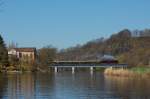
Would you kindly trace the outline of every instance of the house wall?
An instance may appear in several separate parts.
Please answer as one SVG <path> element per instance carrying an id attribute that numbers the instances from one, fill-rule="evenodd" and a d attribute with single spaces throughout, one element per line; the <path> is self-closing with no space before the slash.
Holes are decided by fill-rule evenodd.
<path id="1" fill-rule="evenodd" d="M 8 50 L 8 55 L 17 55 L 17 51 L 13 49 L 9 51 Z"/>
<path id="2" fill-rule="evenodd" d="M 23 59 L 27 59 L 33 61 L 35 60 L 35 53 L 33 52 L 19 52 L 19 58 L 25 60 Z"/>
<path id="3" fill-rule="evenodd" d="M 14 50 L 16 49 L 10 49 L 12 50 L 8 51 L 8 55 L 10 56 L 13 55 L 18 56 L 16 57 L 23 61 L 26 60 L 31 61 L 35 61 L 36 57 L 36 52 L 21 52 Z"/>

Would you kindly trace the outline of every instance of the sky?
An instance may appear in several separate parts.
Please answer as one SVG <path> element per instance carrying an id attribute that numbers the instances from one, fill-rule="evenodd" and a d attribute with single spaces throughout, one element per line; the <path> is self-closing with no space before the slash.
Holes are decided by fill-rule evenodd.
<path id="1" fill-rule="evenodd" d="M 48 45 L 52 45 L 59 49 L 66 48 L 80 44 L 84 44 L 88 41 L 96 39 L 103 37 L 108 38 L 111 34 L 116 33 L 123 29 L 128 29 L 132 30 L 137 29 L 141 30 L 146 28 L 150 28 L 150 0 L 1 0 L 4 2 L 0 6 L 0 33 L 3 37 L 7 45 L 11 42 L 18 43 L 19 47 L 35 47 L 40 48 Z"/>

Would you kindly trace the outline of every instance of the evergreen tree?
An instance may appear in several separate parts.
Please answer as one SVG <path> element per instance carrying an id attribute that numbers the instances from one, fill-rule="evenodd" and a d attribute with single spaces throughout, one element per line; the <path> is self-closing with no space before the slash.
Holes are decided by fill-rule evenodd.
<path id="1" fill-rule="evenodd" d="M 2 37 L 0 34 L 0 64 L 1 68 L 5 68 L 8 64 L 8 52 Z"/>

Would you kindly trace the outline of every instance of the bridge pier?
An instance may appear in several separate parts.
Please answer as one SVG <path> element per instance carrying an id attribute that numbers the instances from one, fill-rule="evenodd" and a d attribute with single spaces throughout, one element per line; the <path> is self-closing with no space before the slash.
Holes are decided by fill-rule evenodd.
<path id="1" fill-rule="evenodd" d="M 75 67 L 72 67 L 72 74 L 76 73 L 75 72 Z"/>
<path id="2" fill-rule="evenodd" d="M 56 66 L 54 69 L 54 70 L 56 74 L 58 70 Z"/>
<path id="3" fill-rule="evenodd" d="M 56 63 L 54 62 L 53 66 L 49 66 L 52 68 L 53 68 L 54 72 L 57 73 L 59 68 L 71 68 L 72 70 L 72 74 L 76 73 L 75 72 L 75 68 L 89 68 L 90 69 L 90 73 L 93 74 L 95 66 L 96 67 L 111 68 L 111 69 L 114 68 L 124 68 L 122 69 L 127 68 L 128 65 L 126 64 L 100 64 L 99 62 L 99 64 L 95 62 L 86 62 L 88 63 L 85 62 L 81 63 L 83 62 L 78 62 L 74 61 L 76 62 L 61 62 L 63 63 L 59 62 L 61 63 L 57 62 Z"/>
<path id="4" fill-rule="evenodd" d="M 93 67 L 90 67 L 90 73 L 93 74 Z"/>

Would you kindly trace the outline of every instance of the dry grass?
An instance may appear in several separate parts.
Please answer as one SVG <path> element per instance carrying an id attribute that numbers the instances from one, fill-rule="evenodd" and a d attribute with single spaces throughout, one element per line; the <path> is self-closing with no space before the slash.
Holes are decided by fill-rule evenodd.
<path id="1" fill-rule="evenodd" d="M 105 70 L 104 73 L 105 75 L 118 76 L 128 77 L 131 76 L 131 77 L 142 76 L 139 74 L 134 72 L 127 69 L 115 69 L 109 68 Z"/>

